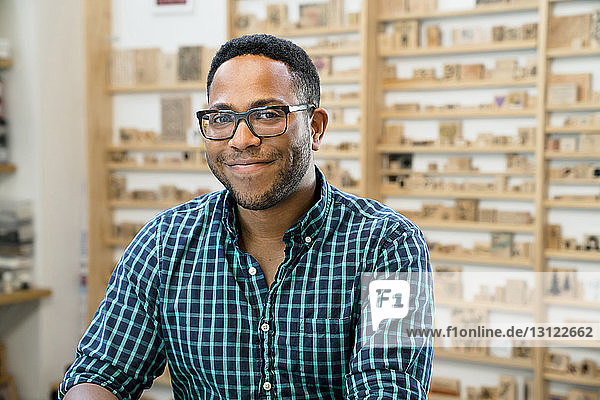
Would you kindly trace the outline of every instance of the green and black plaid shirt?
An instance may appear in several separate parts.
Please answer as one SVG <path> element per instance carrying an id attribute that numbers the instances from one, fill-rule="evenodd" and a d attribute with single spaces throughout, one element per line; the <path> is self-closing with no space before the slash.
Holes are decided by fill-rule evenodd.
<path id="1" fill-rule="evenodd" d="M 121 399 L 137 398 L 163 370 L 168 360 L 175 399 L 425 399 L 430 382 L 432 346 L 385 347 L 361 346 L 358 325 L 360 311 L 360 277 L 362 272 L 409 271 L 416 280 L 429 316 L 433 315 L 433 294 L 428 252 L 422 233 L 412 222 L 380 203 L 346 194 L 327 183 L 321 171 L 317 168 L 318 187 L 322 196 L 284 235 L 285 257 L 269 290 L 257 261 L 237 246 L 239 230 L 230 194 L 225 190 L 205 195 L 161 213 L 141 230 L 126 250 L 111 277 L 105 297 L 77 348 L 77 358 L 66 374 L 59 390 L 59 399 L 77 383 L 92 382 L 105 387 Z"/>

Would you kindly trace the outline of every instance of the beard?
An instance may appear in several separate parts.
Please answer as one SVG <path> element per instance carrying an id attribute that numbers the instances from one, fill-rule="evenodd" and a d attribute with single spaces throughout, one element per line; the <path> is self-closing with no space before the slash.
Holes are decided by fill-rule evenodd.
<path id="1" fill-rule="evenodd" d="M 276 149 L 272 149 L 260 152 L 260 148 L 251 148 L 256 151 L 237 151 L 233 154 L 219 154 L 214 162 L 207 156 L 207 164 L 215 176 L 231 194 L 238 205 L 249 210 L 264 210 L 272 207 L 284 200 L 297 190 L 311 163 L 311 139 L 309 134 L 303 134 L 299 140 L 290 142 L 290 152 L 285 154 Z M 242 190 L 231 182 L 224 171 L 227 160 L 245 158 L 269 159 L 276 162 L 283 161 L 283 167 L 277 171 L 273 180 L 264 184 L 263 188 L 257 187 L 253 190 Z M 247 177 L 248 184 L 253 177 Z"/>

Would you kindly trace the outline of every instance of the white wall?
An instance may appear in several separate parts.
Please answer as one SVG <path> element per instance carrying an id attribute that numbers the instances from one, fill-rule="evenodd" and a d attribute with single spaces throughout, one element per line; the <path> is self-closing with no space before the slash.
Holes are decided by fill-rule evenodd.
<path id="1" fill-rule="evenodd" d="M 7 111 L 10 124 L 11 156 L 19 171 L 15 175 L 0 181 L 0 198 L 33 199 L 35 214 L 35 265 L 34 276 L 36 284 L 52 289 L 53 296 L 40 302 L 0 308 L 0 337 L 8 345 L 9 370 L 16 378 L 20 399 L 46 399 L 51 385 L 60 380 L 65 367 L 73 359 L 75 347 L 80 335 L 79 259 L 81 215 L 85 199 L 81 189 L 85 177 L 84 116 L 84 66 L 82 20 L 82 2 L 78 0 L 55 2 L 44 0 L 0 0 L 0 36 L 10 38 L 14 51 L 14 68 L 2 75 L 7 83 Z"/>

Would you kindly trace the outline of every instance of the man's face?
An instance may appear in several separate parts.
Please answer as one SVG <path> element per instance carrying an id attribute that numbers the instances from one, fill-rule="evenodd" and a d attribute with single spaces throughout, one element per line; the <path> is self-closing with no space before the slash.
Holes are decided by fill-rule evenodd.
<path id="1" fill-rule="evenodd" d="M 260 210 L 270 208 L 286 198 L 297 189 L 308 170 L 313 164 L 311 148 L 311 133 L 306 111 L 289 113 L 287 130 L 283 135 L 260 139 L 253 135 L 244 121 L 240 121 L 234 136 L 230 140 L 214 141 L 205 139 L 206 153 L 209 167 L 218 180 L 230 191 L 239 205 L 247 209 Z M 286 64 L 262 56 L 244 55 L 228 60 L 217 69 L 210 88 L 210 109 L 228 109 L 237 112 L 244 112 L 251 108 L 269 105 L 297 105 L 298 100 L 293 89 L 291 76 Z"/>

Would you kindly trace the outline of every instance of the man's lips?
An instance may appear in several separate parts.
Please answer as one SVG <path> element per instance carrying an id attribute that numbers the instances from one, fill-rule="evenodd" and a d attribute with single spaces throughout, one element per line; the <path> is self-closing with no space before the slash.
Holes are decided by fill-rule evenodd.
<path id="1" fill-rule="evenodd" d="M 238 161 L 226 162 L 225 164 L 234 171 L 244 173 L 253 172 L 263 168 L 273 163 L 275 161 L 251 160 L 242 160 Z"/>

